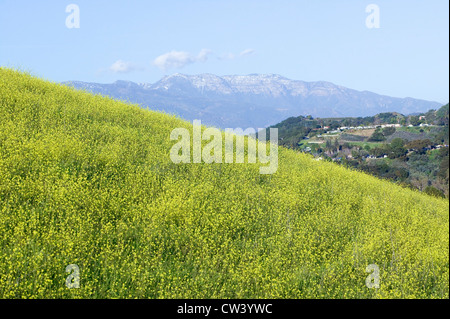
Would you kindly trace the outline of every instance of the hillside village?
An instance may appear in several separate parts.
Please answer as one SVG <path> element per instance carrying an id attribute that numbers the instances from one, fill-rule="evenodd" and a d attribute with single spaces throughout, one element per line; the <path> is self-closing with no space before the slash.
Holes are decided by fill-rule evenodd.
<path id="1" fill-rule="evenodd" d="M 432 110 L 423 114 L 406 116 L 396 113 L 382 113 L 372 117 L 360 118 L 325 119 L 305 117 L 290 118 L 274 126 L 279 128 L 279 143 L 286 147 L 310 154 L 318 160 L 330 161 L 364 171 L 375 176 L 392 180 L 405 186 L 414 188 L 441 197 L 448 197 L 448 149 L 449 145 L 448 128 L 448 104 L 437 110 Z"/>
<path id="2" fill-rule="evenodd" d="M 347 132 L 356 136 L 358 136 L 358 131 L 362 131 L 382 129 L 387 128 L 413 128 L 414 126 L 410 124 L 406 126 L 399 124 L 382 124 L 375 126 L 369 126 L 347 127 L 343 126 L 338 128 L 335 130 L 328 131 L 330 127 L 326 126 L 324 128 L 324 133 L 316 135 L 316 139 L 312 139 L 308 136 L 303 137 L 311 144 L 321 144 L 326 143 L 327 138 L 338 138 L 340 133 Z M 440 144 L 433 143 L 423 148 L 425 151 L 446 148 L 450 146 L 444 143 Z M 389 157 L 386 154 L 378 156 L 368 154 L 362 157 L 364 159 L 368 159 L 385 158 Z M 444 126 L 422 123 L 417 126 L 421 128 L 426 127 L 442 127 Z M 313 148 L 307 146 L 302 149 L 302 151 L 307 152 L 311 152 Z M 412 148 L 407 150 L 407 156 L 416 150 Z M 345 156 L 349 159 L 353 158 L 350 151 L 346 155 L 344 151 Z M 339 157 L 333 159 L 333 161 L 340 160 L 343 158 Z M 323 159 L 320 156 L 319 159 Z"/>

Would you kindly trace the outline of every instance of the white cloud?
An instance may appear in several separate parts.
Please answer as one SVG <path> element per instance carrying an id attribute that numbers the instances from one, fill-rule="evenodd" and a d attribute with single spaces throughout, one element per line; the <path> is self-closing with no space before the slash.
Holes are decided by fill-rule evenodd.
<path id="1" fill-rule="evenodd" d="M 182 68 L 187 65 L 196 62 L 206 62 L 208 58 L 208 55 L 212 53 L 209 49 L 202 49 L 198 55 L 194 56 L 188 52 L 180 51 L 172 51 L 159 56 L 153 61 L 153 64 L 164 71 L 171 68 Z"/>
<path id="2" fill-rule="evenodd" d="M 197 59 L 195 60 L 202 62 L 206 62 L 208 58 L 208 55 L 212 53 L 212 51 L 207 49 L 202 49 L 198 55 L 197 54 Z"/>
<path id="3" fill-rule="evenodd" d="M 115 73 L 127 73 L 136 70 L 137 68 L 133 63 L 120 60 L 118 60 L 112 64 L 109 68 L 109 70 Z"/>
<path id="4" fill-rule="evenodd" d="M 161 55 L 157 57 L 153 60 L 153 65 L 154 65 L 164 71 L 168 70 L 173 68 L 178 69 L 182 68 L 190 64 L 198 62 L 206 62 L 208 58 L 213 52 L 208 49 L 202 49 L 196 56 L 188 52 L 182 51 L 176 51 L 174 50 Z M 230 53 L 226 53 L 216 57 L 220 60 L 231 60 L 246 56 L 251 55 L 255 53 L 255 49 L 246 49 L 238 54 Z"/>
<path id="5" fill-rule="evenodd" d="M 218 57 L 221 60 L 232 60 L 241 57 L 253 54 L 256 51 L 253 49 L 247 49 L 245 50 L 244 50 L 238 54 L 237 55 L 233 53 L 225 53 Z"/>
<path id="6" fill-rule="evenodd" d="M 255 51 L 254 49 L 247 49 L 243 51 L 238 55 L 243 56 L 250 55 L 256 52 Z"/>

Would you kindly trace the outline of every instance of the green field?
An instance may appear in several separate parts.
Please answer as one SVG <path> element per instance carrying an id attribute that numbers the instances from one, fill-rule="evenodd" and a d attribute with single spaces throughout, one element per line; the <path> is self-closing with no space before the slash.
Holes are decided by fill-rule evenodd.
<path id="1" fill-rule="evenodd" d="M 358 146 L 362 148 L 366 148 L 364 147 L 369 146 L 372 150 L 372 148 L 381 147 L 385 144 L 384 143 L 378 142 L 345 142 L 352 146 Z"/>
<path id="2" fill-rule="evenodd" d="M 428 132 L 430 131 L 432 127 L 424 127 L 416 126 L 412 127 L 406 126 L 402 126 L 404 127 L 399 127 L 395 129 L 398 131 L 403 131 L 418 134 L 424 132 Z"/>
<path id="3" fill-rule="evenodd" d="M 10 69 L 0 68 L 0 298 L 449 298 L 449 203 L 331 163 L 312 160 L 310 156 L 279 147 L 279 170 L 273 175 L 259 175 L 260 164 L 173 164 L 168 154 L 174 143 L 169 137 L 173 128 L 182 127 L 192 131 L 192 125 L 176 117 L 146 110 L 108 98 L 77 91 L 59 84 L 50 83 Z M 376 263 L 380 270 L 380 287 L 376 289 L 366 287 L 366 266 Z M 80 288 L 66 288 L 66 267 L 74 263 L 80 268 Z"/>

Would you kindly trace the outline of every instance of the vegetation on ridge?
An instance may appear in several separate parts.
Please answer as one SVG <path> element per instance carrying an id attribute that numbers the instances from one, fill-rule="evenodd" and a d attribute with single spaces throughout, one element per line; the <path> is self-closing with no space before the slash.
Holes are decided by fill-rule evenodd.
<path id="1" fill-rule="evenodd" d="M 430 110 L 423 114 L 404 116 L 398 113 L 381 113 L 371 117 L 347 118 L 313 118 L 309 116 L 291 117 L 272 127 L 279 128 L 279 145 L 309 153 L 320 159 L 330 161 L 365 172 L 377 177 L 394 181 L 400 185 L 416 189 L 437 197 L 449 197 L 449 108 L 448 103 L 437 110 Z"/>

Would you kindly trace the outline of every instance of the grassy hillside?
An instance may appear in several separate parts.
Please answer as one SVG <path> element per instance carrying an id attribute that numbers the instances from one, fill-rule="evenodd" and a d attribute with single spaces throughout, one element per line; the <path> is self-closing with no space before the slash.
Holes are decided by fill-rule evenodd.
<path id="1" fill-rule="evenodd" d="M 449 201 L 430 197 L 331 163 L 315 161 L 309 156 L 280 147 L 278 172 L 271 175 L 259 175 L 260 164 L 173 164 L 168 153 L 175 142 L 168 139 L 173 128 L 182 127 L 192 130 L 191 124 L 171 116 L 145 110 L 104 97 L 91 95 L 0 67 L 0 298 L 264 298 L 449 298 Z M 70 264 L 78 264 L 81 274 L 81 288 L 67 289 L 65 267 Z M 382 283 L 379 289 L 368 289 L 365 284 L 368 264 L 378 264 Z"/>

